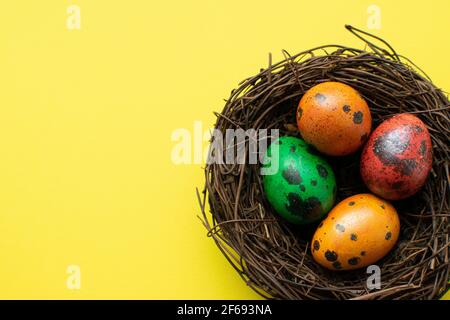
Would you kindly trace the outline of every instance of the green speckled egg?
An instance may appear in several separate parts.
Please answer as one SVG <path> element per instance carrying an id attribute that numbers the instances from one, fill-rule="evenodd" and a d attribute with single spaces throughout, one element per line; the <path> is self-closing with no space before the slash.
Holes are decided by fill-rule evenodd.
<path id="1" fill-rule="evenodd" d="M 317 221 L 323 217 L 332 207 L 334 203 L 336 194 L 336 185 L 335 176 L 329 164 L 321 157 L 317 153 L 314 149 L 299 138 L 284 136 L 274 141 L 268 148 L 264 156 L 261 174 L 262 174 L 263 185 L 267 199 L 275 210 L 284 218 L 290 222 L 296 224 L 305 224 Z"/>

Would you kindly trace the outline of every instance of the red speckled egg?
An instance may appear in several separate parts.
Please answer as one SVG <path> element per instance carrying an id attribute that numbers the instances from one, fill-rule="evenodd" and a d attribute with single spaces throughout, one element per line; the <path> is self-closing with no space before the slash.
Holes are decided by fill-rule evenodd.
<path id="1" fill-rule="evenodd" d="M 430 135 L 424 123 L 416 116 L 409 114 L 398 114 L 380 124 L 370 137 L 363 150 L 360 169 L 362 178 L 369 189 L 374 193 L 386 199 L 395 200 L 403 199 L 411 196 L 417 192 L 424 184 L 431 168 L 432 164 L 432 147 Z"/>

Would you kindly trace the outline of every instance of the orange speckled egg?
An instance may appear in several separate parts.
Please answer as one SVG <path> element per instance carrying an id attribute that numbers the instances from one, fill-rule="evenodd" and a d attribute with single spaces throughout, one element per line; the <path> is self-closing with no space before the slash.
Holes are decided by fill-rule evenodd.
<path id="1" fill-rule="evenodd" d="M 352 270 L 371 265 L 386 255 L 394 246 L 399 236 L 400 224 L 399 218 L 394 207 L 386 201 L 371 194 L 357 194 L 342 201 L 332 209 L 326 219 L 320 224 L 313 237 L 311 245 L 311 251 L 316 262 L 331 270 Z"/>
<path id="2" fill-rule="evenodd" d="M 370 111 L 367 103 L 357 91 L 351 87 L 345 84 L 337 82 L 325 82 L 314 86 L 307 91 L 300 100 L 297 111 L 297 123 L 303 139 L 321 152 L 333 156 L 341 156 L 350 154 L 354 152 L 363 144 L 370 134 L 372 120 Z"/>

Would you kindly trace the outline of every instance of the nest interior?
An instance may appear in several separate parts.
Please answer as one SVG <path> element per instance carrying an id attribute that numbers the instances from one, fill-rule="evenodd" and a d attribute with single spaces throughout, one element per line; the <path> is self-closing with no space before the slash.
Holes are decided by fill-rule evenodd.
<path id="1" fill-rule="evenodd" d="M 217 114 L 216 128 L 223 132 L 227 129 L 280 129 L 280 135 L 299 136 L 295 121 L 295 113 L 300 97 L 313 85 L 326 81 L 338 81 L 349 85 L 358 90 L 369 104 L 373 119 L 373 128 L 392 115 L 405 112 L 417 115 L 428 126 L 433 146 L 433 167 L 425 185 L 419 193 L 405 200 L 393 202 L 401 219 L 400 238 L 392 251 L 376 264 L 381 268 L 381 290 L 368 290 L 366 283 L 368 275 L 365 268 L 355 271 L 339 272 L 326 270 L 313 260 L 308 244 L 316 226 L 297 227 L 286 223 L 273 211 L 265 198 L 259 172 L 259 164 L 207 164 L 205 168 L 205 187 L 202 194 L 198 194 L 204 223 L 208 232 L 228 260 L 250 287 L 266 298 L 285 299 L 431 299 L 439 297 L 448 287 L 450 267 L 449 258 L 449 164 L 450 104 L 447 96 L 433 84 L 426 74 L 406 58 L 398 54 L 384 40 L 350 26 L 346 26 L 351 33 L 363 40 L 367 48 L 363 50 L 336 45 L 321 46 L 290 57 L 285 51 L 285 59 L 262 70 L 258 74 L 243 81 L 231 94 L 222 112 Z M 351 195 L 368 191 L 359 177 L 359 153 L 345 157 L 326 158 L 335 171 L 338 187 L 336 203 Z"/>

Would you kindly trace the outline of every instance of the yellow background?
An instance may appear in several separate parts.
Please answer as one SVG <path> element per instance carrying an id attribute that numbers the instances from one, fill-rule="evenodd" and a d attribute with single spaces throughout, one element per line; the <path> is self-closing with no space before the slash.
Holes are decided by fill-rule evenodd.
<path id="1" fill-rule="evenodd" d="M 346 22 L 367 29 L 367 7 L 373 2 L 381 8 L 382 28 L 377 33 L 391 42 L 394 47 L 425 69 L 439 87 L 450 89 L 450 67 L 446 59 L 450 48 L 448 38 L 450 1 L 385 1 L 243 1 L 229 0 L 155 1 L 57 0 L 1 1 L 0 8 L 0 298 L 211 298 L 257 298 L 232 269 L 209 238 L 197 217 L 196 186 L 202 187 L 203 178 L 200 164 L 175 166 L 171 161 L 172 131 L 180 127 L 192 131 L 194 120 L 203 121 L 205 130 L 214 123 L 212 112 L 221 110 L 224 100 L 239 81 L 266 66 L 268 53 L 273 52 L 275 62 L 281 58 L 281 48 L 293 53 L 321 44 L 336 43 L 362 47 L 362 43 L 344 29 Z M 76 3 L 81 9 L 81 30 L 70 30 L 66 27 L 67 7 Z M 68 265 L 79 265 L 81 269 L 81 290 L 69 290 L 66 285 Z"/>

